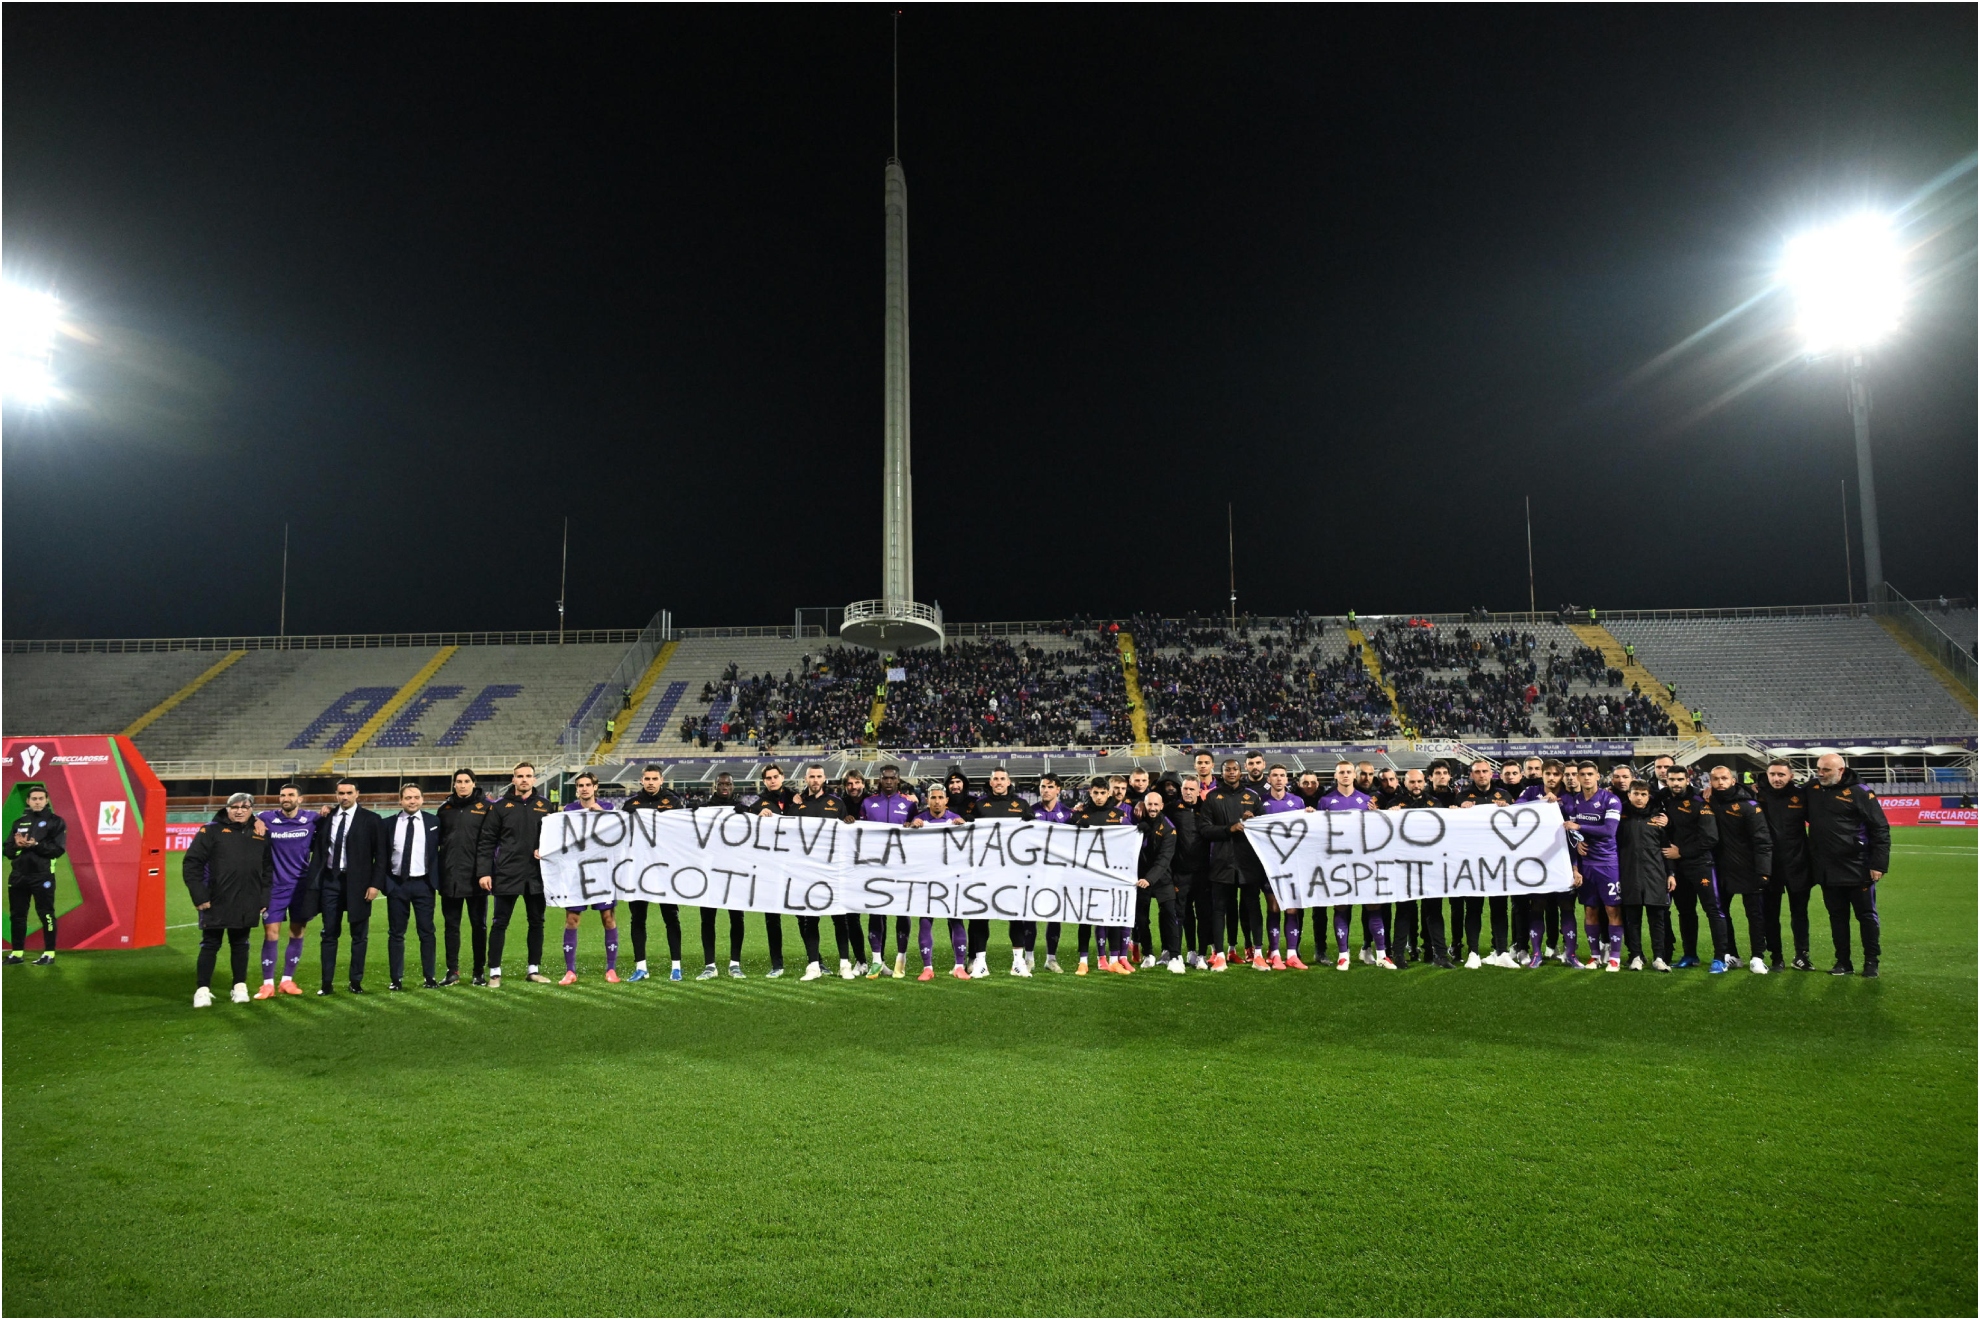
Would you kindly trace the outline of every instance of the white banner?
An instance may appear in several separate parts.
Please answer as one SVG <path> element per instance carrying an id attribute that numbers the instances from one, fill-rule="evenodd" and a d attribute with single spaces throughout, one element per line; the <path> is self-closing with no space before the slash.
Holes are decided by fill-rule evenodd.
<path id="1" fill-rule="evenodd" d="M 747 816 L 728 808 L 706 807 L 690 812 L 562 812 L 545 820 L 539 845 L 546 900 L 553 906 L 577 907 L 614 900 L 658 902 L 813 916 L 839 912 L 1066 922 L 1121 926 L 1132 924 L 1140 837 L 1133 827 L 1074 828 L 1063 824 L 1001 820 L 918 828 L 790 816 Z"/>
<path id="2" fill-rule="evenodd" d="M 1389 811 L 1284 813 L 1248 819 L 1244 832 L 1262 863 L 1282 909 L 1564 891 L 1573 888 L 1572 867 L 1559 808 L 1549 802 L 1515 806 Z"/>

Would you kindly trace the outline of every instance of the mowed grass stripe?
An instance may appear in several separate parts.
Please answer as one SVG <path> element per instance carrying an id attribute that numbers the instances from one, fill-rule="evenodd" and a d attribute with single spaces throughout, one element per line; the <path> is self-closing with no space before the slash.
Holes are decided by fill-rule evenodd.
<path id="1" fill-rule="evenodd" d="M 1901 868 L 1880 894 L 1887 932 L 1886 979 L 1418 970 L 1011 978 L 998 926 L 989 983 L 928 983 L 766 980 L 754 921 L 745 980 L 694 981 L 605 984 L 597 923 L 588 923 L 575 987 L 508 984 L 189 1008 L 194 931 L 155 951 L 59 957 L 56 967 L 6 972 L 4 1308 L 29 1313 L 1083 1312 L 1964 1313 L 1975 1310 L 1975 856 L 1970 833 L 1901 830 Z M 1816 959 L 1827 966 L 1829 928 L 1818 898 L 1812 915 Z M 385 941 L 378 920 L 367 981 L 383 988 Z"/>

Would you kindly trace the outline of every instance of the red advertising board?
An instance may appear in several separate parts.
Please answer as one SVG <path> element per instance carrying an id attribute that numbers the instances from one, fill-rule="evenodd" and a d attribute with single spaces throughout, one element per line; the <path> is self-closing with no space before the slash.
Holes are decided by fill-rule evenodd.
<path id="1" fill-rule="evenodd" d="M 65 821 L 67 854 L 56 862 L 57 905 L 68 903 L 68 911 L 57 911 L 59 948 L 132 948 L 163 944 L 165 936 L 166 791 L 130 740 L 120 735 L 0 738 L 0 780 L 8 823 L 23 813 L 27 786 L 39 784 L 49 791 L 51 809 Z"/>
<path id="2" fill-rule="evenodd" d="M 1934 796 L 1912 797 L 1880 796 L 1878 800 L 1883 807 L 1889 823 L 1894 826 L 1933 825 L 1975 827 L 1980 824 L 1980 809 L 1960 806 L 1960 799 L 1956 797 Z"/>

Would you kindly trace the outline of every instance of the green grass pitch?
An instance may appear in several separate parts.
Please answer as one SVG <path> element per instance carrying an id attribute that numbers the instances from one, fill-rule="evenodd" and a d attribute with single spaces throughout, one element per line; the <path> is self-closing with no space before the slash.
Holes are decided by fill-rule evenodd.
<path id="1" fill-rule="evenodd" d="M 1974 1314 L 1976 1306 L 1976 854 L 1970 831 L 1903 829 L 1884 890 L 1885 979 L 1414 970 L 1036 979 L 969 984 L 763 981 L 759 920 L 747 982 L 605 984 L 596 919 L 587 917 L 580 984 L 259 1002 L 190 1009 L 195 931 L 178 928 L 163 950 L 61 956 L 53 969 L 8 968 L 4 981 L 4 1309 L 7 1314 L 1334 1313 Z M 368 980 L 385 982 L 382 903 Z M 170 922 L 192 919 L 174 866 Z M 1818 902 L 1814 956 L 1826 967 L 1830 941 Z"/>

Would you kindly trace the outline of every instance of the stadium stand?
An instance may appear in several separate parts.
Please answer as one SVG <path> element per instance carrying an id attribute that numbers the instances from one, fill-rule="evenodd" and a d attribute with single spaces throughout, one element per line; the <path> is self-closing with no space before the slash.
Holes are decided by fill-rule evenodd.
<path id="1" fill-rule="evenodd" d="M 260 758 L 326 761 L 440 652 L 436 646 L 363 650 L 253 651 L 136 737 L 139 748 L 152 762 Z"/>
<path id="2" fill-rule="evenodd" d="M 121 732 L 209 669 L 225 653 L 181 651 L 146 653 L 15 654 L 7 656 L 4 668 L 4 726 L 7 734 L 44 735 Z"/>
<path id="3" fill-rule="evenodd" d="M 603 681 L 625 648 L 611 645 L 569 645 L 561 646 L 477 646 L 460 648 L 365 746 L 364 753 L 415 748 L 459 753 L 472 762 L 478 754 L 520 752 L 535 755 L 555 747 L 563 730 L 593 704 L 617 704 L 621 694 L 605 692 Z"/>
<path id="4" fill-rule="evenodd" d="M 1677 684 L 1679 706 L 1704 708 L 1710 734 L 1723 739 L 1970 739 L 1974 716 L 1879 620 L 1838 610 L 1779 617 L 1611 617 L 1603 630 L 1554 620 L 1427 618 L 1253 620 L 1236 630 L 1220 619 L 958 625 L 948 647 L 884 658 L 786 628 L 689 630 L 629 652 L 636 631 L 593 635 L 582 645 L 516 644 L 543 635 L 473 634 L 443 646 L 426 634 L 363 647 L 228 650 L 210 643 L 7 643 L 4 726 L 9 733 L 116 732 L 168 705 L 135 739 L 152 761 L 185 766 L 256 761 L 310 773 L 362 735 L 354 765 L 382 775 L 428 760 L 502 770 L 511 756 L 623 765 L 695 759 L 694 775 L 712 777 L 718 751 L 739 774 L 765 755 L 865 762 L 881 747 L 896 759 L 965 764 L 999 755 L 1018 765 L 1104 771 L 1135 746 L 1138 716 L 1161 766 L 1183 745 L 1365 748 L 1378 765 L 1415 763 L 1411 740 L 1486 745 L 1521 740 L 1684 740 L 1665 710 L 1625 683 L 1619 643 L 1635 645 L 1638 679 Z M 1132 638 L 1142 710 L 1131 709 L 1121 652 Z M 602 712 L 613 717 L 617 740 L 604 753 Z M 1958 625 L 1959 610 L 1933 614 Z M 1373 751 L 1393 744 L 1400 760 Z"/>
<path id="5" fill-rule="evenodd" d="M 1807 738 L 1852 735 L 1938 735 L 1973 730 L 1975 720 L 1942 684 L 1918 665 L 1873 617 L 1711 619 L 1622 619 L 1609 622 L 1609 631 L 1637 648 L 1638 657 L 1660 680 L 1678 685 L 1678 701 L 1705 712 L 1705 727 L 1716 733 Z"/>

